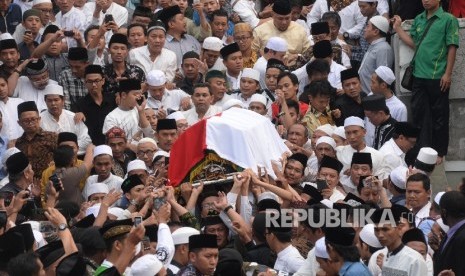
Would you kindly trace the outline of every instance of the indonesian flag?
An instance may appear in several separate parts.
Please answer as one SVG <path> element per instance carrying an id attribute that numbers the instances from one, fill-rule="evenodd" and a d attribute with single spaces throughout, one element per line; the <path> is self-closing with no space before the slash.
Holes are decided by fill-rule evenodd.
<path id="1" fill-rule="evenodd" d="M 210 151 L 214 151 L 218 156 L 234 164 L 243 168 L 250 168 L 256 172 L 257 166 L 265 167 L 268 173 L 274 177 L 274 175 L 271 165 L 272 160 L 278 161 L 284 153 L 289 151 L 284 142 L 278 134 L 274 126 L 269 119 L 252 111 L 238 108 L 232 108 L 214 116 L 200 121 L 189 128 L 181 135 L 173 145 L 170 154 L 170 162 L 168 174 L 171 185 L 176 186 L 182 183 L 192 169 L 203 160 Z"/>

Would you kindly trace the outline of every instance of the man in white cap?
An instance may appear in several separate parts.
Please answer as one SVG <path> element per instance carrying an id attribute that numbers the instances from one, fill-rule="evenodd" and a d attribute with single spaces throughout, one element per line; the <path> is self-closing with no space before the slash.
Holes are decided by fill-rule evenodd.
<path id="1" fill-rule="evenodd" d="M 174 119 L 176 122 L 177 129 L 178 133 L 178 135 L 182 134 L 188 127 L 189 126 L 187 121 L 185 117 L 181 111 L 176 111 L 167 116 L 167 119 Z"/>
<path id="2" fill-rule="evenodd" d="M 229 99 L 223 104 L 222 109 L 224 111 L 225 111 L 233 107 L 240 108 L 244 108 L 244 107 L 243 103 L 239 100 L 235 99 Z"/>
<path id="3" fill-rule="evenodd" d="M 253 94 L 251 98 L 248 109 L 257 113 L 264 116 L 267 114 L 268 110 L 267 105 L 267 101 L 266 97 L 260 94 Z"/>
<path id="4" fill-rule="evenodd" d="M 287 41 L 280 37 L 271 37 L 268 41 L 264 49 L 263 54 L 255 63 L 253 69 L 254 69 L 260 72 L 260 83 L 261 87 L 266 87 L 265 80 L 265 75 L 267 67 L 267 63 L 269 59 L 273 58 L 278 60 L 283 61 L 285 55 L 288 49 Z"/>
<path id="5" fill-rule="evenodd" d="M 374 252 L 383 248 L 384 246 L 380 244 L 380 243 L 375 234 L 374 229 L 374 224 L 366 224 L 362 229 L 359 234 L 359 241 L 355 242 L 359 250 L 360 254 L 361 260 L 367 265 L 371 257 Z"/>
<path id="6" fill-rule="evenodd" d="M 333 133 L 331 136 L 334 140 L 335 141 L 337 146 L 341 146 L 346 145 L 346 140 L 345 131 L 343 126 L 338 126 L 340 127 L 335 128 Z"/>
<path id="7" fill-rule="evenodd" d="M 212 98 L 212 94 L 210 88 L 207 84 L 197 84 L 194 88 L 194 92 L 192 96 L 192 100 L 195 107 L 183 113 L 189 125 L 190 126 L 203 119 L 203 118 L 207 118 L 212 116 L 220 112 L 221 112 L 221 108 L 211 105 Z"/>
<path id="8" fill-rule="evenodd" d="M 360 66 L 359 73 L 363 91 L 370 91 L 371 80 L 371 76 L 379 66 L 384 65 L 382 66 L 392 67 L 394 62 L 394 55 L 393 50 L 386 40 L 387 34 L 389 30 L 389 22 L 385 17 L 377 15 L 371 18 L 368 22 L 364 36 L 367 41 L 370 45 L 364 57 Z"/>
<path id="9" fill-rule="evenodd" d="M 92 142 L 88 132 L 87 126 L 81 121 L 77 123 L 74 121 L 75 113 L 64 109 L 64 103 L 63 88 L 56 84 L 49 84 L 44 90 L 44 94 L 47 110 L 41 112 L 41 125 L 42 129 L 56 133 L 65 132 L 70 132 L 77 135 L 79 148 L 78 155 L 81 155 L 85 153 L 86 149 Z"/>
<path id="10" fill-rule="evenodd" d="M 220 55 L 220 51 L 223 46 L 223 41 L 219 38 L 212 36 L 205 38 L 202 45 L 201 58 L 200 60 L 206 62 L 209 70 L 215 70 L 224 71 L 226 68 L 223 63 L 223 61 Z"/>
<path id="11" fill-rule="evenodd" d="M 171 262 L 168 267 L 168 270 L 172 272 L 173 275 L 176 275 L 180 269 L 188 265 L 189 261 L 189 237 L 193 235 L 197 235 L 201 233 L 197 229 L 189 227 L 182 227 L 172 232 L 173 242 L 174 242 L 175 250 L 174 256 Z"/>
<path id="12" fill-rule="evenodd" d="M 372 148 L 367 146 L 364 140 L 364 137 L 366 133 L 364 122 L 361 118 L 352 116 L 345 119 L 344 124 L 345 134 L 349 145 L 337 147 L 337 156 L 338 160 L 342 162 L 344 166 L 343 172 L 350 168 L 352 160 L 352 156 L 354 152 L 364 152 L 371 153 L 372 162 L 373 166 L 373 174 L 380 179 L 386 179 L 385 173 L 386 170 L 384 162 L 384 155 L 378 151 Z M 342 178 L 349 177 L 345 174 L 342 174 L 341 180 L 342 182 Z"/>
<path id="13" fill-rule="evenodd" d="M 95 183 L 92 183 L 88 186 L 85 194 L 83 194 L 85 201 L 91 202 L 96 204 L 102 202 L 105 196 L 109 193 L 109 189 L 107 185 L 103 183 L 97 183 L 99 182 Z"/>
<path id="14" fill-rule="evenodd" d="M 390 200 L 391 204 L 395 204 L 403 206 L 407 205 L 406 204 L 406 183 L 408 172 L 408 168 L 403 166 L 399 166 L 391 171 L 387 183 L 387 190 L 392 194 L 392 198 Z"/>
<path id="15" fill-rule="evenodd" d="M 93 164 L 96 174 L 88 177 L 82 193 L 85 198 L 88 194 L 88 190 L 93 183 L 103 183 L 108 186 L 109 190 L 113 189 L 116 191 L 120 191 L 123 180 L 122 178 L 115 175 L 111 172 L 113 164 L 113 158 L 112 151 L 110 147 L 106 145 L 100 145 L 95 147 L 93 157 Z"/>
<path id="16" fill-rule="evenodd" d="M 151 174 L 152 172 L 152 162 L 155 153 L 158 149 L 157 145 L 155 140 L 151 138 L 145 137 L 138 141 L 136 153 L 138 159 L 144 161 L 145 165 Z M 128 172 L 129 174 L 129 169 Z"/>
<path id="17" fill-rule="evenodd" d="M 434 170 L 437 161 L 434 160 L 438 158 L 438 152 L 432 148 L 428 147 L 423 147 L 425 148 L 421 148 L 418 154 L 414 164 L 414 169 L 416 169 L 430 176 Z"/>
<path id="18" fill-rule="evenodd" d="M 260 86 L 259 82 L 260 78 L 260 73 L 256 70 L 249 68 L 244 68 L 240 77 L 240 85 L 239 90 L 233 91 L 232 97 L 241 101 L 246 108 L 250 105 L 251 98 L 256 92 L 260 90 Z"/>
<path id="19" fill-rule="evenodd" d="M 164 72 L 160 70 L 151 70 L 147 75 L 148 94 L 147 101 L 147 106 L 156 110 L 159 118 L 163 118 L 168 114 L 166 114 L 168 109 L 175 110 L 186 110 L 190 108 L 191 104 L 190 100 L 190 96 L 185 92 L 179 89 L 168 90 L 166 87 L 167 80 Z"/>
<path id="20" fill-rule="evenodd" d="M 163 265 L 158 259 L 156 255 L 151 254 L 147 254 L 141 257 L 140 257 L 132 263 L 131 268 L 131 275 L 136 276 L 152 276 L 156 275 L 159 276 L 163 276 L 168 275 L 166 269 Z"/>
<path id="21" fill-rule="evenodd" d="M 51 16 L 53 12 L 53 5 L 51 1 L 52 0 L 36 0 L 32 1 L 32 8 L 36 9 L 40 11 L 41 11 L 40 19 L 42 24 L 42 26 L 39 31 L 40 34 L 42 34 L 44 29 L 50 24 L 51 24 Z M 23 41 L 23 36 L 26 29 L 22 24 L 18 24 L 20 25 L 17 25 L 14 33 L 13 34 L 13 38 L 17 41 L 15 42 L 19 43 Z M 30 2 L 29 2 L 17 1 L 18 3 L 23 4 L 21 3 L 30 4 Z M 31 7 L 26 8 L 30 10 Z M 23 10 L 23 14 L 24 12 L 26 10 Z"/>
<path id="22" fill-rule="evenodd" d="M 314 154 L 311 155 L 308 161 L 308 165 L 307 166 L 309 170 L 307 176 L 306 176 L 308 181 L 312 182 L 316 181 L 317 176 L 320 165 L 322 158 L 326 155 L 330 157 L 336 158 L 336 143 L 333 138 L 326 136 L 321 136 L 316 142 Z"/>

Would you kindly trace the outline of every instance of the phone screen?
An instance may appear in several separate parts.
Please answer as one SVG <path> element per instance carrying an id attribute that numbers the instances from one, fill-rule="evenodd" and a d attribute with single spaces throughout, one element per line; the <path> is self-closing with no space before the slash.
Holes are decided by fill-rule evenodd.
<path id="1" fill-rule="evenodd" d="M 142 217 L 140 216 L 138 216 L 134 218 L 134 226 L 137 227 L 142 223 Z"/>
<path id="2" fill-rule="evenodd" d="M 325 189 L 328 189 L 329 187 L 326 180 L 324 179 L 317 179 L 316 182 L 318 191 L 320 191 L 320 192 Z"/>
<path id="3" fill-rule="evenodd" d="M 166 202 L 166 198 L 164 197 L 158 197 L 154 199 L 153 208 L 154 209 L 158 211 Z"/>

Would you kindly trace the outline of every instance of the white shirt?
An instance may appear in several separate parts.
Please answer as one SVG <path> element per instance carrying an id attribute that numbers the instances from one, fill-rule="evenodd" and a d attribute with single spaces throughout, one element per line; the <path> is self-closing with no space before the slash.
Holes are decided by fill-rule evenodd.
<path id="1" fill-rule="evenodd" d="M 83 36 L 85 30 L 87 27 L 85 14 L 80 10 L 74 7 L 72 7 L 68 12 L 63 15 L 61 11 L 55 16 L 55 20 L 56 25 L 60 27 L 60 29 L 68 30 L 72 30 L 77 29 Z M 65 37 L 69 48 L 73 47 L 77 47 L 77 41 L 73 38 Z"/>
<path id="2" fill-rule="evenodd" d="M 386 172 L 386 168 L 384 162 L 384 155 L 377 150 L 373 148 L 367 146 L 359 152 L 371 153 L 372 162 L 373 166 L 373 172 L 375 176 L 382 180 L 387 178 Z M 337 146 L 336 151 L 337 159 L 342 163 L 344 167 L 343 166 L 342 172 L 343 172 L 350 168 L 352 159 L 353 153 L 358 152 L 349 145 L 343 146 Z M 343 175 L 341 179 L 349 176 Z"/>
<path id="3" fill-rule="evenodd" d="M 397 96 L 393 95 L 393 96 L 387 99 L 386 100 L 386 104 L 389 109 L 391 116 L 396 120 L 400 122 L 404 122 L 407 121 L 407 109 L 405 105 L 402 101 L 399 100 Z"/>
<path id="4" fill-rule="evenodd" d="M 99 25 L 103 24 L 105 14 L 111 14 L 113 17 L 115 23 L 120 27 L 128 22 L 128 10 L 120 5 L 114 2 L 110 5 L 106 12 L 100 11 L 99 18 L 93 18 L 93 14 L 95 9 L 95 2 L 88 2 L 83 6 L 85 7 L 83 10 L 87 17 L 89 17 L 89 12 L 92 19 L 92 25 Z"/>
<path id="5" fill-rule="evenodd" d="M 17 107 L 20 103 L 25 102 L 19 98 L 14 98 L 8 97 L 7 104 L 0 100 L 0 111 L 2 115 L 3 126 L 0 133 L 1 136 L 6 137 L 10 140 L 18 139 L 23 133 L 23 129 L 19 126 L 18 122 L 18 118 Z"/>
<path id="6" fill-rule="evenodd" d="M 222 71 L 226 71 L 226 68 L 223 62 L 223 59 L 220 57 L 219 56 L 215 63 L 212 67 L 213 68 L 208 69 L 208 71 L 215 70 Z"/>
<path id="7" fill-rule="evenodd" d="M 384 159 L 385 165 L 386 165 L 389 171 L 389 173 L 394 169 L 400 166 L 408 167 L 405 161 L 405 154 L 399 147 L 395 142 L 393 138 L 392 138 L 386 142 L 378 151 L 385 155 Z"/>
<path id="8" fill-rule="evenodd" d="M 403 246 L 401 250 L 395 254 L 390 254 L 386 248 L 376 251 L 371 257 L 369 263 L 369 269 L 374 276 L 379 275 L 387 276 L 396 275 L 408 276 L 427 275 L 428 271 L 426 261 L 421 254 L 407 246 Z M 378 265 L 377 267 L 376 260 L 377 256 L 382 253 L 384 255 L 383 266 L 380 270 Z"/>
<path id="9" fill-rule="evenodd" d="M 235 90 L 240 89 L 240 79 L 242 74 L 242 70 L 239 74 L 237 78 L 234 77 L 229 75 L 226 69 L 226 77 L 228 84 L 228 85 L 231 90 Z"/>
<path id="10" fill-rule="evenodd" d="M 233 98 L 231 96 L 225 93 L 222 99 L 218 101 L 214 104 L 213 105 L 217 107 L 222 108 L 225 102 L 226 103 L 229 99 Z"/>
<path id="11" fill-rule="evenodd" d="M 163 106 L 163 109 L 167 110 L 169 108 L 175 110 L 179 110 L 180 108 L 181 103 L 182 99 L 187 98 L 185 97 L 190 98 L 190 97 L 187 93 L 180 89 L 170 90 L 165 89 L 164 94 L 161 101 L 157 100 L 150 95 L 150 91 L 148 94 L 147 103 L 147 107 L 153 108 L 156 109 L 161 109 Z"/>
<path id="12" fill-rule="evenodd" d="M 315 252 L 315 248 L 312 248 L 308 253 L 307 258 L 306 258 L 304 263 L 303 264 L 293 276 L 315 276 L 317 271 L 320 269 L 319 263 L 316 261 Z"/>
<path id="13" fill-rule="evenodd" d="M 290 245 L 281 251 L 277 254 L 277 258 L 275 264 L 273 268 L 278 271 L 293 273 L 297 272 L 304 264 L 305 263 L 305 259 L 301 256 L 299 252 L 294 246 Z"/>
<path id="14" fill-rule="evenodd" d="M 429 217 L 429 214 L 431 206 L 431 202 L 429 202 L 419 210 L 415 215 L 415 222 L 417 228 L 419 225 L 425 218 Z"/>
<path id="15" fill-rule="evenodd" d="M 110 173 L 110 176 L 106 179 L 100 182 L 105 184 L 108 186 L 109 190 L 114 189 L 115 191 L 116 192 L 121 191 L 121 185 L 123 181 L 124 180 L 120 177 Z M 84 198 L 89 193 L 88 189 L 89 189 L 90 184 L 98 183 L 98 175 L 92 175 L 87 178 L 82 194 Z"/>
<path id="16" fill-rule="evenodd" d="M 129 54 L 129 58 L 130 64 L 139 66 L 144 72 L 146 74 L 152 70 L 156 69 L 165 72 L 166 77 L 168 82 L 172 82 L 174 78 L 177 66 L 177 61 L 175 53 L 165 48 L 162 48 L 160 55 L 159 54 L 153 62 L 150 57 L 150 53 L 147 45 L 130 50 Z"/>
<path id="17" fill-rule="evenodd" d="M 105 117 L 104 123 L 102 131 L 103 134 L 107 133 L 109 129 L 116 126 L 124 130 L 126 134 L 127 139 L 132 139 L 133 136 L 140 130 L 139 125 L 139 115 L 138 111 L 135 107 L 130 110 L 123 110 L 119 107 L 117 107 Z"/>
<path id="18" fill-rule="evenodd" d="M 262 55 L 255 63 L 253 69 L 254 69 L 260 72 L 260 84 L 261 88 L 266 88 L 266 84 L 265 82 L 267 63 L 268 62 Z"/>
<path id="19" fill-rule="evenodd" d="M 44 111 L 40 114 L 41 118 L 40 124 L 42 129 L 49 131 L 58 133 L 63 132 L 69 132 L 73 133 L 77 135 L 79 148 L 78 154 L 84 154 L 88 145 L 92 143 L 91 139 L 88 133 L 88 129 L 86 125 L 82 121 L 77 124 L 74 121 L 75 113 L 67 110 L 63 109 L 58 122 L 57 122 L 53 116 L 48 110 Z"/>
<path id="20" fill-rule="evenodd" d="M 253 29 L 258 26 L 260 20 L 258 17 L 257 11 L 255 9 L 255 2 L 250 0 L 240 0 L 236 2 L 236 3 L 233 7 L 234 12 L 236 12 L 240 17 L 243 22 L 249 24 L 252 28 Z"/>
<path id="21" fill-rule="evenodd" d="M 199 116 L 197 112 L 196 111 L 195 107 L 183 112 L 183 114 L 187 121 L 189 125 L 190 126 L 191 126 L 204 118 L 207 118 L 215 115 L 221 112 L 222 110 L 222 108 L 212 105 L 211 105 L 205 114 L 202 118 L 199 118 Z"/>
<path id="22" fill-rule="evenodd" d="M 244 108 L 248 109 L 249 105 L 251 101 L 251 97 L 250 97 L 246 99 L 242 97 L 242 93 L 240 92 L 238 93 L 234 93 L 230 95 L 232 97 L 230 98 L 236 99 L 241 101 L 244 107 Z"/>
<path id="23" fill-rule="evenodd" d="M 347 69 L 347 68 L 341 65 L 336 62 L 332 61 L 331 64 L 330 68 L 330 72 L 328 75 L 328 81 L 331 85 L 333 87 L 338 89 L 342 89 L 342 85 L 340 77 L 340 72 Z M 306 69 L 307 64 L 292 72 L 292 73 L 296 75 L 299 81 L 299 86 L 298 97 L 303 93 L 304 89 L 305 86 L 310 83 Z"/>
<path id="24" fill-rule="evenodd" d="M 36 103 L 39 113 L 42 111 L 47 109 L 44 98 L 44 90 L 39 90 L 34 87 L 28 77 L 22 75 L 18 80 L 12 97 L 18 97 L 25 101 L 33 101 Z M 48 84 L 54 84 L 59 85 L 55 80 L 49 79 Z"/>

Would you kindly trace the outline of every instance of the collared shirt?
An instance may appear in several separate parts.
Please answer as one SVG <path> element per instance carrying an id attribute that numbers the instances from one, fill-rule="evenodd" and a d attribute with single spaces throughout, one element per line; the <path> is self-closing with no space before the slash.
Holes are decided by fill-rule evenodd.
<path id="1" fill-rule="evenodd" d="M 431 79 L 439 79 L 444 75 L 447 64 L 447 47 L 451 45 L 459 46 L 459 27 L 457 18 L 446 12 L 445 13 L 441 6 L 428 20 L 426 11 L 423 12 L 415 18 L 410 30 L 410 34 L 417 48 L 417 52 L 415 57 L 414 76 L 418 78 Z M 421 38 L 429 22 L 434 17 L 438 17 L 431 26 L 421 45 L 418 47 Z"/>
<path id="2" fill-rule="evenodd" d="M 388 252 L 387 248 L 381 249 L 381 253 L 384 254 L 383 261 L 382 271 L 382 275 L 423 275 L 428 275 L 427 273 L 428 271 L 426 262 L 422 255 L 408 246 L 401 245 L 401 247 L 396 249 L 391 252 Z M 372 262 L 372 258 L 370 258 L 370 265 Z"/>
<path id="3" fill-rule="evenodd" d="M 103 124 L 102 133 L 104 134 L 113 127 L 118 127 L 124 130 L 126 134 L 128 140 L 132 138 L 139 130 L 139 112 L 135 107 L 129 110 L 123 110 L 119 107 L 117 107 L 105 117 L 104 126 Z"/>
<path id="4" fill-rule="evenodd" d="M 367 146 L 358 152 L 370 153 L 371 155 L 373 167 L 373 174 L 380 179 L 386 179 L 386 169 L 384 161 L 384 155 L 377 150 Z M 358 151 L 349 145 L 343 146 L 337 146 L 336 151 L 337 158 L 343 165 L 342 172 L 350 168 L 352 159 L 353 153 Z M 342 174 L 341 179 L 348 176 Z"/>
<path id="5" fill-rule="evenodd" d="M 254 40 L 252 44 L 252 51 L 258 52 L 264 49 L 268 41 L 272 37 L 280 37 L 284 39 L 288 42 L 288 53 L 295 54 L 299 54 L 305 51 L 310 47 L 310 43 L 306 34 L 305 30 L 302 26 L 297 23 L 292 21 L 289 26 L 288 29 L 283 32 L 277 29 L 274 24 L 272 19 L 255 28 L 253 32 Z"/>
<path id="6" fill-rule="evenodd" d="M 237 78 L 230 75 L 229 76 L 227 69 L 225 72 L 227 83 L 227 87 L 228 85 L 229 90 L 235 90 L 240 89 L 240 79 L 242 74 L 242 70 L 237 77 Z"/>
<path id="7" fill-rule="evenodd" d="M 168 82 L 173 82 L 174 78 L 177 67 L 177 59 L 176 54 L 172 51 L 162 47 L 161 53 L 152 61 L 151 55 L 148 49 L 148 45 L 140 47 L 133 49 L 131 49 L 129 53 L 129 58 L 130 64 L 139 66 L 144 72 L 146 74 L 152 70 L 156 69 L 165 72 L 166 77 Z"/>
<path id="8" fill-rule="evenodd" d="M 214 103 L 213 105 L 218 107 L 222 108 L 224 104 L 225 103 L 230 99 L 232 98 L 231 95 L 229 95 L 225 93 L 222 99 Z"/>
<path id="9" fill-rule="evenodd" d="M 339 271 L 339 275 L 342 276 L 370 276 L 372 275 L 364 264 L 360 262 L 349 262 L 347 261 L 343 263 L 343 265 Z"/>
<path id="10" fill-rule="evenodd" d="M 371 43 L 366 53 L 365 53 L 359 69 L 360 80 L 362 87 L 362 91 L 371 91 L 371 76 L 379 66 L 386 66 L 392 68 L 394 61 L 394 53 L 392 47 L 386 42 L 386 38 L 379 38 Z"/>
<path id="11" fill-rule="evenodd" d="M 177 274 L 177 275 L 184 276 L 203 276 L 203 275 L 200 271 L 195 268 L 193 264 L 189 263 L 186 267 L 180 270 Z"/>
<path id="12" fill-rule="evenodd" d="M 257 12 L 255 9 L 255 1 L 247 0 L 239 0 L 237 1 L 232 1 L 233 4 L 234 2 L 233 8 L 232 6 L 234 12 L 238 14 L 243 22 L 249 24 L 253 30 L 255 28 L 258 26 L 260 20 Z"/>
<path id="13" fill-rule="evenodd" d="M 230 98 L 236 99 L 240 101 L 241 101 L 244 106 L 244 108 L 248 109 L 249 105 L 251 101 L 251 96 L 248 98 L 244 98 L 240 90 L 235 90 L 237 91 L 233 91 L 230 96 L 232 97 Z"/>
<path id="14" fill-rule="evenodd" d="M 369 19 L 367 18 L 363 27 L 359 34 L 359 45 L 353 46 L 352 47 L 351 51 L 352 55 L 351 56 L 352 60 L 358 61 L 360 62 L 362 61 L 364 56 L 370 45 L 366 40 L 364 36 L 365 29 L 367 28 L 368 22 Z"/>
<path id="15" fill-rule="evenodd" d="M 34 87 L 28 77 L 22 75 L 18 80 L 18 81 L 13 94 L 13 97 L 18 97 L 25 101 L 34 101 L 36 104 L 39 112 L 47 109 L 47 107 L 44 98 L 44 90 L 39 90 Z M 48 82 L 48 85 L 53 84 L 58 84 L 57 82 L 50 79 Z"/>
<path id="16" fill-rule="evenodd" d="M 360 118 L 363 119 L 365 118 L 365 114 L 361 102 L 359 103 L 352 98 L 347 95 L 348 94 L 344 94 L 336 98 L 334 105 L 335 107 L 341 111 L 341 117 L 335 120 L 337 126 L 343 126 L 344 124 L 344 120 L 349 117 L 351 116 L 355 116 Z M 362 100 L 366 95 L 363 91 L 359 94 Z"/>
<path id="17" fill-rule="evenodd" d="M 69 68 L 69 60 L 68 62 L 67 54 L 62 53 L 57 56 L 54 56 L 44 55 L 44 60 L 47 64 L 49 72 L 49 76 L 51 80 L 58 81 L 59 79 L 59 75 L 60 77 L 61 72 Z"/>
<path id="18" fill-rule="evenodd" d="M 31 164 L 34 171 L 34 177 L 40 178 L 42 176 L 42 172 L 48 167 L 50 163 L 53 159 L 53 153 L 57 146 L 57 134 L 52 132 L 45 131 L 41 129 L 30 139 L 27 138 L 25 133 L 17 139 L 16 143 L 16 147 L 25 154 L 28 158 Z"/>
<path id="19" fill-rule="evenodd" d="M 154 109 L 161 109 L 163 106 L 163 109 L 168 110 L 166 109 L 179 110 L 180 108 L 182 99 L 186 98 L 190 98 L 189 94 L 188 94 L 184 91 L 179 89 L 169 90 L 165 89 L 164 93 L 162 97 L 161 101 L 157 100 L 150 95 L 150 93 L 148 93 L 147 102 L 147 106 Z"/>
<path id="20" fill-rule="evenodd" d="M 199 83 L 202 83 L 203 81 L 203 76 L 200 72 L 196 80 L 194 81 L 190 80 L 185 77 L 183 79 L 176 83 L 176 87 L 180 88 L 181 90 L 186 92 L 187 94 L 192 95 L 194 91 L 194 86 Z"/>
<path id="21" fill-rule="evenodd" d="M 303 118 L 302 123 L 306 125 L 307 129 L 310 131 L 310 137 L 316 129 L 318 127 L 322 125 L 327 124 L 333 125 L 335 124 L 330 111 L 329 106 L 327 107 L 325 111 L 321 112 L 315 110 L 311 105 Z"/>
<path id="22" fill-rule="evenodd" d="M 447 239 L 443 245 L 441 249 L 442 252 L 446 246 L 447 246 L 448 242 L 452 239 L 454 235 L 457 231 L 459 229 L 465 224 L 465 219 L 460 221 L 452 227 L 451 227 L 447 233 Z"/>
<path id="23" fill-rule="evenodd" d="M 67 69 L 60 73 L 58 83 L 63 87 L 64 99 L 64 106 L 66 110 L 71 110 L 77 102 L 77 101 L 87 95 L 88 92 L 83 79 L 75 77 L 72 73 L 71 69 Z"/>
<path id="24" fill-rule="evenodd" d="M 48 111 L 44 111 L 40 114 L 41 118 L 41 126 L 44 130 L 57 133 L 66 132 L 70 132 L 76 134 L 78 139 L 78 147 L 79 145 L 78 155 L 85 154 L 86 149 L 92 142 L 90 137 L 88 133 L 88 129 L 84 122 L 75 123 L 74 119 L 75 113 L 63 109 L 58 121 L 56 121 L 53 115 Z M 87 118 L 90 120 L 94 120 L 94 118 Z"/>
<path id="25" fill-rule="evenodd" d="M 417 228 L 421 222 L 429 217 L 429 213 L 431 208 L 431 202 L 429 202 L 419 210 L 415 215 L 415 222 Z"/>
<path id="26" fill-rule="evenodd" d="M 379 150 L 380 153 L 384 154 L 384 162 L 389 171 L 391 171 L 400 166 L 404 166 L 407 167 L 407 165 L 405 161 L 405 153 L 398 146 L 393 138 L 392 138 L 386 142 Z"/>
<path id="27" fill-rule="evenodd" d="M 0 32 L 3 33 L 8 33 L 13 34 L 17 25 L 19 25 L 22 21 L 22 11 L 19 5 L 18 5 L 14 3 L 10 3 L 4 17 L 1 13 L 0 16 Z"/>
<path id="28" fill-rule="evenodd" d="M 199 116 L 195 108 L 195 107 L 183 112 L 183 114 L 185 117 L 189 125 L 190 126 L 205 118 L 207 118 L 215 115 L 221 112 L 222 110 L 221 108 L 213 105 L 210 105 L 210 107 L 202 118 L 199 118 Z"/>
<path id="29" fill-rule="evenodd" d="M 243 56 L 243 68 L 253 68 L 258 58 L 258 56 L 256 52 L 252 51 L 251 55 L 252 56 L 248 57 Z"/>
<path id="30" fill-rule="evenodd" d="M 293 246 L 291 244 L 277 254 L 277 258 L 274 267 L 275 270 L 284 272 L 293 273 L 294 273 L 304 264 L 305 260 L 300 254 L 298 250 Z"/>
<path id="31" fill-rule="evenodd" d="M 141 81 L 141 83 L 146 82 L 146 76 L 144 70 L 140 66 L 134 65 L 125 62 L 125 70 L 120 77 L 117 75 L 112 64 L 105 65 L 103 69 L 105 80 L 104 89 L 103 87 L 104 94 L 115 94 L 118 90 L 118 83 L 117 78 L 122 77 L 120 78 L 136 79 Z"/>
<path id="32" fill-rule="evenodd" d="M 115 2 L 112 3 L 106 11 L 105 13 L 101 10 L 98 18 L 93 18 L 93 13 L 95 9 L 95 2 L 87 2 L 83 11 L 86 15 L 87 18 L 89 18 L 89 12 L 90 10 L 90 15 L 92 19 L 91 22 L 92 25 L 100 25 L 103 23 L 105 15 L 110 13 L 113 17 L 115 23 L 120 27 L 128 22 L 128 10 Z"/>
<path id="33" fill-rule="evenodd" d="M 193 51 L 200 55 L 201 46 L 197 39 L 190 35 L 186 34 L 182 35 L 179 41 L 168 33 L 166 35 L 166 41 L 163 47 L 174 52 L 177 58 L 177 68 L 181 68 L 182 60 L 183 55 L 189 51 Z"/>
<path id="34" fill-rule="evenodd" d="M 347 69 L 347 68 L 341 65 L 334 61 L 332 61 L 330 67 L 330 72 L 328 76 L 328 81 L 331 85 L 333 87 L 338 89 L 342 89 L 342 85 L 340 77 L 340 72 Z M 304 91 L 305 86 L 309 84 L 311 82 L 308 78 L 308 74 L 306 72 L 306 65 L 305 65 L 294 71 L 292 73 L 296 75 L 299 81 L 299 85 L 298 98 Z"/>
<path id="35" fill-rule="evenodd" d="M 103 127 L 105 118 L 109 113 L 117 107 L 113 94 L 104 94 L 102 102 L 99 106 L 88 93 L 84 98 L 80 99 L 76 105 L 76 112 L 82 112 L 87 119 L 84 123 L 85 123 L 88 129 L 88 133 L 94 145 L 98 145 L 105 144 L 105 136 L 102 132 Z"/>
<path id="36" fill-rule="evenodd" d="M 385 142 L 392 138 L 392 137 L 394 130 L 394 126 L 397 121 L 391 117 L 389 117 L 389 119 L 381 124 L 381 125 L 376 127 L 375 130 L 375 134 L 374 139 L 373 148 L 379 150 Z"/>
<path id="37" fill-rule="evenodd" d="M 18 119 L 17 106 L 21 103 L 25 101 L 19 98 L 12 98 L 8 97 L 6 104 L 4 101 L 0 101 L 0 110 L 2 117 L 3 126 L 1 129 L 0 135 L 4 136 L 10 140 L 16 139 L 22 135 L 24 131 L 18 124 Z"/>
<path id="38" fill-rule="evenodd" d="M 74 7 L 72 7 L 68 12 L 64 14 L 60 11 L 59 13 L 55 15 L 55 21 L 56 25 L 60 27 L 60 29 L 67 30 L 72 30 L 76 29 L 83 35 L 86 28 L 87 27 L 85 14 L 80 10 Z M 77 43 L 75 39 L 67 37 L 66 40 L 69 48 L 73 47 L 77 47 Z"/>

